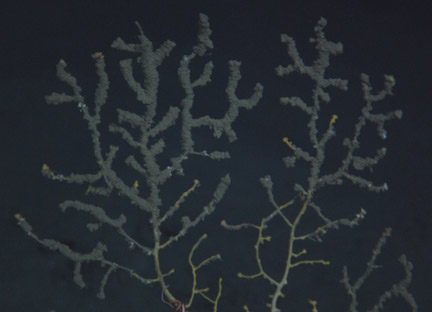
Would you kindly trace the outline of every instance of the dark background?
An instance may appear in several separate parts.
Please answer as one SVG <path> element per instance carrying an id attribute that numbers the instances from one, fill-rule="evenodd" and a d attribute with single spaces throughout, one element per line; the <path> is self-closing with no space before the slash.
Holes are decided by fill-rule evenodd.
<path id="1" fill-rule="evenodd" d="M 363 152 L 372 156 L 376 147 L 387 146 L 388 154 L 372 173 L 364 173 L 378 184 L 388 182 L 389 192 L 379 194 L 370 193 L 346 183 L 341 187 L 329 187 L 319 192 L 315 200 L 329 217 L 351 217 L 363 207 L 368 213 L 360 226 L 353 229 L 343 228 L 325 235 L 323 243 L 309 242 L 305 245 L 310 259 L 331 259 L 331 266 L 304 266 L 292 271 L 284 300 L 279 305 L 283 311 L 311 311 L 307 298 L 317 299 L 319 311 L 348 311 L 349 302 L 340 280 L 342 266 L 347 264 L 353 280 L 361 273 L 380 234 L 388 226 L 394 230 L 377 262 L 383 266 L 372 275 L 359 293 L 360 311 L 368 309 L 380 294 L 402 278 L 403 273 L 397 259 L 403 252 L 414 265 L 413 280 L 409 290 L 414 294 L 420 311 L 431 311 L 431 245 L 432 232 L 430 199 L 431 153 L 430 103 L 431 69 L 431 26 L 429 10 L 418 1 L 126 1 L 6 1 L 1 4 L 0 17 L 0 202 L 0 311 L 173 311 L 159 301 L 160 289 L 143 285 L 120 272 L 111 277 L 106 288 L 107 300 L 97 300 L 98 284 L 104 272 L 95 263 L 84 267 L 84 276 L 89 288 L 81 290 L 73 283 L 71 262 L 31 241 L 16 224 L 14 213 L 22 213 L 42 238 L 53 237 L 83 252 L 90 250 L 97 239 L 109 239 L 114 259 L 133 267 L 144 276 L 151 277 L 152 263 L 138 253 L 129 251 L 116 238 L 102 232 L 92 237 L 84 227 L 87 220 L 76 212 L 61 213 L 56 205 L 65 199 L 84 199 L 85 187 L 56 183 L 41 177 L 40 170 L 44 162 L 64 174 L 92 172 L 96 169 L 86 125 L 75 105 L 47 106 L 43 97 L 54 91 L 69 92 L 55 77 L 55 64 L 63 58 L 82 86 L 90 106 L 96 80 L 91 53 L 104 51 L 111 82 L 110 97 L 105 118 L 111 120 L 116 107 L 133 108 L 134 94 L 125 86 L 118 69 L 118 59 L 131 56 L 111 50 L 110 44 L 118 36 L 132 43 L 138 33 L 134 21 L 138 21 L 156 48 L 167 38 L 178 44 L 161 68 L 160 115 L 170 105 L 178 106 L 183 94 L 177 82 L 177 64 L 195 42 L 198 13 L 209 15 L 215 48 L 201 63 L 211 59 L 216 65 L 212 84 L 202 89 L 193 112 L 221 116 L 227 107 L 224 92 L 227 74 L 227 60 L 242 60 L 242 78 L 237 95 L 248 98 L 256 81 L 265 85 L 264 97 L 253 111 L 242 111 L 234 126 L 240 140 L 228 146 L 226 138 L 216 141 L 204 130 L 196 132 L 197 149 L 230 151 L 233 159 L 219 162 L 190 158 L 185 179 L 176 178 L 163 195 L 168 206 L 198 177 L 202 187 L 186 201 L 184 214 L 195 214 L 208 200 L 219 178 L 229 172 L 233 181 L 230 189 L 214 213 L 174 247 L 167 250 L 162 261 L 165 271 L 175 266 L 177 275 L 167 280 L 171 290 L 185 301 L 190 291 L 190 275 L 186 261 L 191 245 L 205 231 L 210 237 L 198 252 L 196 262 L 220 251 L 223 261 L 207 265 L 200 274 L 200 286 L 215 289 L 218 276 L 223 276 L 224 280 L 220 311 L 241 311 L 244 303 L 253 311 L 266 311 L 265 304 L 271 289 L 263 280 L 237 280 L 235 272 L 256 273 L 253 249 L 256 233 L 251 230 L 228 232 L 217 226 L 223 218 L 233 223 L 256 222 L 272 211 L 257 178 L 270 174 L 274 180 L 276 198 L 281 204 L 293 196 L 293 183 L 304 183 L 308 175 L 303 163 L 288 171 L 280 160 L 291 152 L 281 142 L 282 136 L 289 136 L 300 146 L 308 146 L 306 120 L 299 110 L 279 105 L 279 96 L 301 96 L 309 100 L 311 83 L 302 77 L 279 79 L 274 74 L 275 66 L 289 64 L 285 46 L 280 43 L 280 33 L 286 33 L 294 37 L 307 64 L 316 56 L 308 40 L 320 15 L 328 19 L 327 38 L 344 44 L 344 54 L 333 59 L 327 76 L 350 80 L 350 92 L 330 90 L 333 102 L 322 108 L 323 126 L 334 112 L 338 112 L 337 137 L 327 153 L 329 171 L 343 153 L 339 143 L 344 136 L 349 136 L 362 105 L 359 78 L 361 71 L 369 74 L 376 90 L 381 90 L 384 74 L 393 74 L 396 80 L 395 96 L 376 106 L 379 113 L 402 108 L 403 120 L 387 122 L 388 139 L 384 142 L 377 139 L 374 131 L 367 132 L 361 140 Z M 277 277 L 284 264 L 286 229 L 276 221 L 272 233 L 274 245 L 264 247 L 266 268 Z M 147 216 L 134 213 L 127 204 L 114 196 L 113 200 L 100 202 L 114 216 L 130 213 L 128 229 L 132 235 L 146 232 Z M 404 302 L 397 298 L 387 305 L 385 311 L 409 311 Z M 180 150 L 175 130 L 167 140 L 171 144 L 166 155 L 174 155 Z M 190 311 L 207 311 L 210 307 L 201 301 Z M 164 230 L 164 235 L 174 235 L 177 223 Z M 107 134 L 104 147 L 117 139 Z M 167 164 L 168 156 L 163 156 L 160 163 Z M 199 75 L 199 63 L 192 74 Z"/>

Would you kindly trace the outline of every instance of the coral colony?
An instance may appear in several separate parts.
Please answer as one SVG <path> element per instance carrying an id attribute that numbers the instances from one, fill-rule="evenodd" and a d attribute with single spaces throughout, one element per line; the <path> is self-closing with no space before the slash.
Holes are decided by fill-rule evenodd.
<path id="1" fill-rule="evenodd" d="M 192 135 L 206 127 L 212 132 L 215 141 L 225 137 L 231 143 L 238 139 L 232 124 L 247 110 L 251 110 L 265 97 L 263 84 L 256 83 L 248 98 L 238 98 L 236 92 L 241 77 L 239 61 L 230 61 L 226 87 L 226 110 L 218 119 L 208 115 L 194 116 L 192 108 L 197 105 L 195 95 L 198 90 L 210 85 L 214 66 L 210 59 L 213 46 L 208 16 L 200 14 L 197 41 L 187 54 L 178 58 L 177 77 L 185 96 L 167 109 L 162 117 L 157 112 L 161 90 L 159 69 L 169 57 L 176 44 L 168 39 L 156 48 L 137 23 L 139 34 L 137 43 L 128 43 L 118 37 L 111 47 L 131 56 L 120 61 L 120 69 L 124 80 L 136 99 L 137 111 L 131 111 L 122 107 L 116 108 L 117 122 L 107 125 L 104 121 L 102 111 L 109 109 L 108 92 L 111 87 L 104 56 L 100 51 L 93 55 L 98 81 L 93 102 L 83 97 L 85 88 L 67 69 L 67 62 L 61 59 L 57 65 L 57 77 L 68 87 L 69 93 L 53 93 L 45 98 L 48 104 L 56 105 L 73 103 L 87 124 L 93 147 L 96 171 L 87 173 L 60 173 L 53 169 L 54 164 L 42 164 L 42 175 L 51 180 L 82 186 L 88 202 L 81 200 L 65 200 L 58 205 L 63 211 L 74 209 L 94 219 L 87 226 L 90 235 L 104 226 L 122 238 L 130 250 L 139 251 L 154 264 L 146 276 L 108 256 L 108 244 L 99 241 L 89 253 L 83 253 L 56 239 L 41 238 L 33 231 L 30 221 L 19 213 L 15 215 L 21 228 L 33 239 L 43 246 L 60 253 L 74 263 L 73 280 L 80 287 L 87 286 L 81 268 L 89 263 L 99 263 L 105 272 L 100 282 L 98 298 L 105 298 L 105 286 L 110 283 L 110 275 L 124 272 L 146 285 L 158 286 L 161 296 L 154 299 L 158 305 L 167 305 L 177 312 L 193 311 L 199 302 L 205 302 L 209 310 L 217 311 L 224 299 L 223 278 L 201 285 L 207 265 L 224 265 L 217 250 L 199 261 L 193 256 L 210 234 L 204 234 L 196 240 L 187 235 L 199 224 L 207 222 L 229 189 L 232 177 L 228 174 L 221 177 L 204 205 L 195 207 L 196 214 L 192 217 L 182 216 L 182 207 L 194 205 L 191 198 L 208 186 L 202 184 L 198 178 L 190 176 L 187 170 L 192 158 L 204 158 L 210 161 L 223 161 L 233 156 L 227 151 L 212 150 L 210 141 L 206 150 L 197 148 Z M 266 292 L 261 300 L 271 312 L 287 310 L 291 298 L 285 291 L 290 282 L 290 272 L 298 267 L 310 265 L 327 266 L 331 261 L 324 256 L 316 259 L 298 245 L 305 240 L 323 241 L 329 231 L 358 225 L 367 213 L 363 208 L 351 215 L 329 218 L 326 205 L 315 200 L 317 191 L 331 185 L 340 185 L 347 182 L 372 192 L 388 191 L 387 183 L 378 185 L 361 174 L 376 165 L 386 156 L 386 148 L 380 148 L 372 155 L 365 156 L 360 151 L 360 140 L 365 128 L 373 126 L 380 140 L 386 140 L 385 122 L 403 117 L 400 110 L 387 113 L 374 112 L 374 104 L 388 98 L 395 85 L 395 77 L 384 75 L 384 88 L 377 92 L 373 91 L 369 76 L 361 73 L 363 104 L 356 122 L 352 126 L 352 136 L 341 140 L 344 154 L 338 169 L 324 173 L 322 169 L 326 156 L 328 143 L 341 133 L 336 134 L 338 122 L 343 117 L 333 113 L 322 130 L 318 125 L 323 104 L 332 105 L 328 89 L 348 90 L 348 81 L 341 78 L 327 78 L 326 71 L 330 65 L 330 58 L 342 53 L 343 45 L 326 40 L 324 29 L 327 21 L 321 17 L 314 30 L 315 37 L 309 40 L 315 47 L 318 56 L 311 65 L 305 64 L 297 49 L 294 39 L 287 35 L 281 35 L 281 43 L 286 46 L 290 64 L 276 67 L 276 76 L 302 75 L 312 81 L 311 97 L 303 98 L 280 91 L 280 104 L 293 113 L 306 115 L 309 141 L 296 141 L 295 137 L 280 137 L 280 145 L 285 148 L 286 157 L 282 161 L 289 170 L 301 162 L 307 165 L 309 176 L 295 185 L 291 197 L 279 202 L 273 191 L 273 179 L 269 174 L 260 179 L 270 209 L 261 211 L 261 220 L 253 223 L 246 218 L 242 223 L 231 223 L 228 215 L 219 223 L 228 231 L 236 230 L 249 231 L 256 239 L 255 244 L 250 246 L 256 256 L 249 261 L 256 266 L 255 272 L 241 272 L 231 278 L 262 283 Z M 349 311 L 358 311 L 359 290 L 377 267 L 376 259 L 390 234 L 391 229 L 385 229 L 372 252 L 363 274 L 355 280 L 351 280 L 346 266 L 342 271 L 342 282 L 350 301 Z M 268 262 L 263 261 L 263 246 L 274 243 L 269 232 L 275 219 L 280 219 L 289 234 L 280 249 L 284 259 L 284 267 L 278 276 L 269 271 Z M 403 254 L 399 259 L 405 275 L 402 279 L 380 295 L 371 311 L 380 311 L 392 297 L 400 296 L 413 311 L 417 311 L 417 304 L 408 289 L 411 279 L 412 265 Z M 127 216 L 120 212 L 115 216 L 104 208 L 102 197 L 109 197 L 115 194 L 136 210 L 147 229 L 150 237 L 133 237 L 125 226 L 128 222 Z M 181 292 L 172 285 L 178 274 L 162 260 L 169 248 L 181 240 L 188 243 L 188 250 L 174 261 L 186 261 L 190 269 L 191 280 Z M 162 164 L 161 157 L 167 149 L 165 134 L 173 127 L 178 127 L 178 154 L 170 158 L 168 165 Z M 184 179 L 176 188 L 176 199 L 169 202 L 161 197 L 161 191 L 174 176 Z M 180 223 L 179 228 L 168 236 L 160 231 L 164 224 L 176 217 Z M 314 214 L 321 223 L 308 231 L 300 230 L 305 224 L 305 214 Z M 103 127 L 123 141 L 121 157 L 120 147 L 106 142 L 110 137 L 104 137 Z M 203 65 L 201 74 L 192 80 L 190 67 L 201 59 Z M 135 177 L 126 179 L 118 167 L 119 162 L 128 167 Z M 310 299 L 306 303 L 310 311 L 319 311 L 319 300 Z M 258 311 L 246 298 L 242 298 L 244 311 Z"/>

